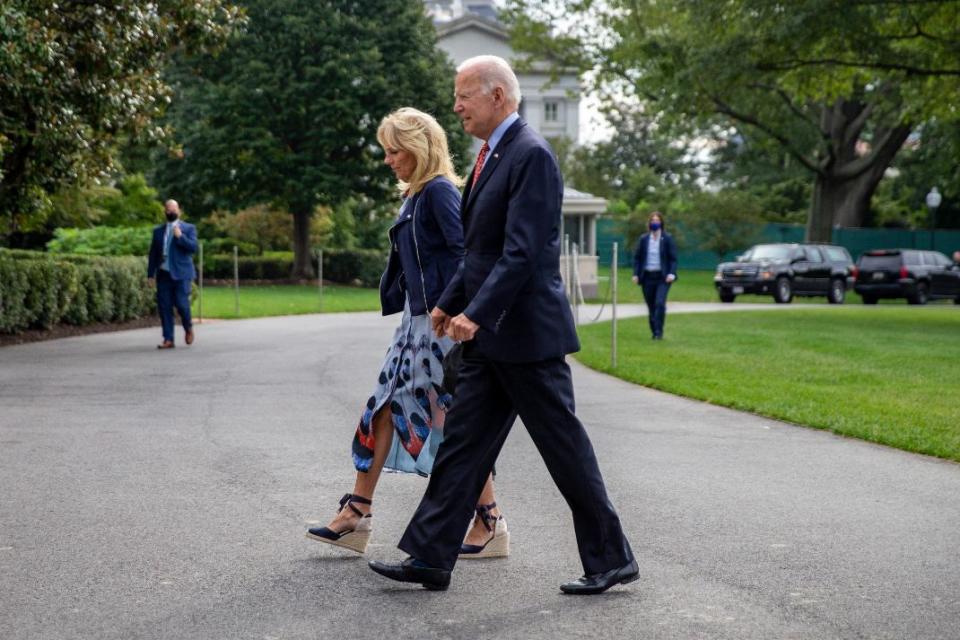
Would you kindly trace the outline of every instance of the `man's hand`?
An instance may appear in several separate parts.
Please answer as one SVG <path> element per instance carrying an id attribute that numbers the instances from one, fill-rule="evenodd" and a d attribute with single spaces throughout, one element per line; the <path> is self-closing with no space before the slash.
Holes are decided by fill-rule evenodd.
<path id="1" fill-rule="evenodd" d="M 151 288 L 154 287 L 155 287 L 155 278 L 151 277 L 148 277 L 147 280 L 148 284 Z"/>
<path id="2" fill-rule="evenodd" d="M 635 284 L 639 284 L 639 278 L 637 275 L 633 275 L 632 278 L 633 283 Z"/>
<path id="3" fill-rule="evenodd" d="M 677 277 L 673 274 L 668 274 L 665 279 L 667 283 L 672 283 L 676 278 Z"/>
<path id="4" fill-rule="evenodd" d="M 443 337 L 445 332 L 446 325 L 449 323 L 450 317 L 447 313 L 438 307 L 434 307 L 430 315 L 433 331 L 437 337 Z"/>
<path id="5" fill-rule="evenodd" d="M 446 332 L 448 336 L 457 341 L 465 342 L 473 339 L 480 326 L 462 313 L 446 322 Z"/>
<path id="6" fill-rule="evenodd" d="M 176 238 L 180 238 L 182 234 L 182 232 L 178 223 L 174 223 L 173 226 L 173 231 L 174 235 Z"/>

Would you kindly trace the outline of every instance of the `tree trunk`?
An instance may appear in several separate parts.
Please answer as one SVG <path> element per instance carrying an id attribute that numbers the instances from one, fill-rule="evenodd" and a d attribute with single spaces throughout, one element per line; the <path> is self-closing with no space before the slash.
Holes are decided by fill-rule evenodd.
<path id="1" fill-rule="evenodd" d="M 858 227 L 862 226 L 870 206 L 871 198 L 886 168 L 877 166 L 853 179 L 844 179 L 831 174 L 818 174 L 815 179 L 811 208 L 806 231 L 806 240 L 812 242 L 831 242 L 833 227 Z"/>
<path id="2" fill-rule="evenodd" d="M 293 236 L 294 262 L 292 277 L 300 279 L 309 279 L 314 277 L 314 271 L 312 265 L 312 253 L 310 245 L 310 223 L 312 211 L 308 210 L 297 210 L 293 212 L 294 222 Z"/>
<path id="3" fill-rule="evenodd" d="M 862 142 L 860 135 L 873 109 L 872 105 L 838 99 L 833 105 L 823 106 L 820 129 L 829 140 L 827 157 L 822 160 L 817 170 L 805 237 L 808 242 L 831 242 L 833 227 L 858 227 L 863 225 L 874 191 L 912 129 L 906 124 L 876 130 L 869 145 L 858 147 L 858 142 Z"/>

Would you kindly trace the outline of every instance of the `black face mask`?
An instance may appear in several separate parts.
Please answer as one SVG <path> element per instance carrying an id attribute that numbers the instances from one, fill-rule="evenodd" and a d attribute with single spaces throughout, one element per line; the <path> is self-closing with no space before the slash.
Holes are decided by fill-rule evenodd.
<path id="1" fill-rule="evenodd" d="M 170 213 L 168 211 L 165 215 L 167 220 L 172 223 L 173 222 L 178 219 L 178 214 L 174 213 Z"/>

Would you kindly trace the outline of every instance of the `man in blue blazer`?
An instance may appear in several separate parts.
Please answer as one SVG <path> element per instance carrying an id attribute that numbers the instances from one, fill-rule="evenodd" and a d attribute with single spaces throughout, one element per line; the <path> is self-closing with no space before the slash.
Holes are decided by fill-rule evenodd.
<path id="1" fill-rule="evenodd" d="M 179 312 L 184 330 L 186 344 L 192 344 L 194 339 L 190 307 L 190 294 L 195 272 L 193 256 L 197 248 L 196 226 L 181 221 L 178 203 L 174 200 L 168 200 L 165 204 L 165 215 L 167 222 L 154 228 L 148 260 L 148 278 L 156 280 L 158 310 L 161 317 L 163 340 L 158 349 L 174 349 L 174 306 Z"/>
<path id="2" fill-rule="evenodd" d="M 394 580 L 419 583 L 432 590 L 446 589 L 477 497 L 517 416 L 521 418 L 570 509 L 585 576 L 560 586 L 563 592 L 578 594 L 599 593 L 615 585 L 636 580 L 639 570 L 616 513 L 609 500 L 590 440 L 575 414 L 573 384 L 565 356 L 580 347 L 559 271 L 562 178 L 550 146 L 517 115 L 520 93 L 516 77 L 504 59 L 482 55 L 461 64 L 455 83 L 455 109 L 468 133 L 485 141 L 465 188 L 460 214 L 465 228 L 465 258 L 431 314 L 435 331 L 464 342 L 456 401 L 445 422 L 444 434 L 425 495 L 398 546 L 411 557 L 399 564 L 371 562 L 371 569 Z"/>
<path id="3" fill-rule="evenodd" d="M 648 308 L 648 319 L 653 339 L 658 340 L 662 339 L 665 319 L 667 295 L 671 285 L 676 280 L 677 266 L 677 253 L 675 241 L 663 228 L 663 215 L 659 212 L 655 211 L 650 214 L 648 221 L 649 232 L 641 236 L 637 244 L 634 255 L 634 269 L 633 282 L 642 286 L 644 298 Z"/>

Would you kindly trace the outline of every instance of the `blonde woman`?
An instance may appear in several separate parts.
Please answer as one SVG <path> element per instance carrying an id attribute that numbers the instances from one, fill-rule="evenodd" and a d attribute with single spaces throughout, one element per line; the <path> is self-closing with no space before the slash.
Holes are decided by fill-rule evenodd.
<path id="1" fill-rule="evenodd" d="M 455 344 L 450 338 L 433 335 L 429 313 L 460 265 L 463 254 L 463 230 L 459 215 L 461 180 L 454 172 L 444 131 L 432 116 L 412 108 L 402 108 L 383 118 L 376 137 L 385 152 L 385 163 L 394 171 L 403 200 L 397 219 L 389 231 L 391 246 L 388 264 L 379 284 L 383 315 L 402 312 L 401 322 L 388 349 L 373 392 L 367 401 L 353 440 L 352 453 L 357 475 L 353 491 L 343 496 L 336 516 L 326 527 L 312 528 L 306 533 L 308 538 L 364 553 L 372 530 L 372 498 L 383 467 L 428 476 L 441 439 L 444 416 L 453 399 L 448 389 L 444 389 L 443 358 Z M 490 476 L 481 494 L 475 517 L 461 550 L 461 558 L 500 557 L 509 554 L 509 533 L 497 507 Z"/>

